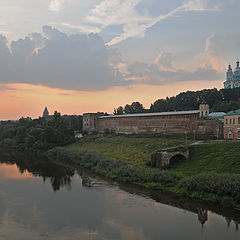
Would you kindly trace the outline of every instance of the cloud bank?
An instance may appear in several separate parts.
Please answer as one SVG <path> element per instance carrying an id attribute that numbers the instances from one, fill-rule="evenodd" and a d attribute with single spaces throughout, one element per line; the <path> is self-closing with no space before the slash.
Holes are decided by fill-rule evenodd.
<path id="1" fill-rule="evenodd" d="M 24 39 L 20 39 L 9 43 L 4 36 L 0 36 L 0 66 L 1 70 L 0 79 L 0 83 L 21 83 L 42 84 L 48 86 L 66 89 L 89 90 L 99 90 L 108 88 L 112 86 L 116 86 L 125 84 L 119 71 L 109 64 L 114 54 L 117 62 L 118 57 L 116 52 L 106 47 L 102 38 L 95 34 L 85 35 L 76 34 L 68 36 L 68 35 L 48 26 L 43 26 L 43 34 L 35 33 L 30 35 Z"/>
<path id="2" fill-rule="evenodd" d="M 135 62 L 137 63 L 131 64 L 128 68 L 128 74 L 125 75 L 125 78 L 132 81 L 136 83 L 146 83 L 152 85 L 164 85 L 175 82 L 193 81 L 204 80 L 219 80 L 223 78 L 223 74 L 217 71 L 210 66 L 207 65 L 203 67 L 200 67 L 192 71 L 188 71 L 181 69 L 171 69 L 162 68 L 160 64 L 155 63 L 151 64 L 141 63 Z"/>
<path id="3" fill-rule="evenodd" d="M 178 67 L 174 62 L 174 57 L 172 53 L 164 52 L 159 53 L 154 61 L 150 64 L 136 62 L 128 65 L 121 59 L 121 55 L 117 49 L 111 48 L 106 46 L 102 38 L 98 34 L 80 35 L 81 34 L 68 35 L 53 28 L 45 25 L 42 30 L 42 34 L 38 33 L 34 33 L 25 38 L 9 43 L 5 37 L 0 34 L 0 84 L 11 83 L 20 83 L 39 84 L 56 88 L 93 91 L 100 90 L 104 90 L 116 86 L 122 86 L 134 84 L 164 85 L 169 83 L 176 82 L 200 80 L 224 80 L 223 70 L 217 66 L 218 60 L 222 60 L 225 54 L 221 49 L 226 48 L 228 53 L 239 44 L 239 37 L 232 38 L 232 46 L 227 49 L 225 38 L 217 37 L 213 35 L 206 40 L 206 47 L 204 53 L 197 55 L 199 64 L 189 70 Z M 223 53 L 219 57 L 219 52 Z"/>
<path id="4" fill-rule="evenodd" d="M 107 27 L 117 25 L 122 27 L 122 31 L 119 35 L 112 38 L 107 44 L 109 46 L 117 44 L 129 38 L 137 38 L 144 37 L 145 33 L 147 29 L 152 27 L 158 23 L 168 18 L 177 16 L 183 14 L 187 12 L 196 11 L 218 11 L 219 7 L 218 2 L 214 1 L 211 5 L 208 0 L 184 0 L 181 5 L 172 10 L 165 14 L 160 15 L 156 17 L 153 17 L 146 13 L 141 14 L 135 9 L 143 0 L 104 0 L 94 7 L 96 8 L 91 9 L 85 19 L 85 23 L 89 26 L 89 24 L 94 31 L 93 25 L 96 31 L 100 32 Z M 68 24 L 69 27 L 81 29 L 86 29 L 83 24 L 76 26 L 66 23 L 62 24 Z M 52 2 L 58 2 L 61 0 L 56 0 Z"/>

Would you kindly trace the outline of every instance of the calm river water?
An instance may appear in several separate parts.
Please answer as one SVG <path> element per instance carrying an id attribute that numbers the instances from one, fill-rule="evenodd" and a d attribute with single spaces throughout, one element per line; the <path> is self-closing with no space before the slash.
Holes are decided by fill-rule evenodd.
<path id="1" fill-rule="evenodd" d="M 77 239 L 116 240 L 191 240 L 225 240 L 240 239 L 240 233 L 238 229 L 238 221 L 240 224 L 240 216 L 239 212 L 218 209 L 213 206 L 206 206 L 167 194 L 154 192 L 147 192 L 127 186 L 121 186 L 92 176 L 82 170 L 75 170 L 55 164 L 50 163 L 45 160 L 40 160 L 33 156 L 9 157 L 0 155 L 0 240 L 73 240 Z"/>

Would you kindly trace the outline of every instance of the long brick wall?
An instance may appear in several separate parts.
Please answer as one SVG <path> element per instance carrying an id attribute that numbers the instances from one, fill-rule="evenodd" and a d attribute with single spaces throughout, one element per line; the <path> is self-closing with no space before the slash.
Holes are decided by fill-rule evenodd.
<path id="1" fill-rule="evenodd" d="M 221 137 L 220 136 L 222 133 L 222 124 L 212 119 L 199 119 L 199 114 L 185 114 L 183 115 L 177 115 L 155 116 L 119 117 L 103 117 L 98 118 L 97 123 L 97 131 L 103 132 L 107 129 L 111 130 L 118 133 L 141 133 L 146 132 L 169 133 L 174 133 L 179 134 L 188 133 L 205 134 L 209 134 Z"/>

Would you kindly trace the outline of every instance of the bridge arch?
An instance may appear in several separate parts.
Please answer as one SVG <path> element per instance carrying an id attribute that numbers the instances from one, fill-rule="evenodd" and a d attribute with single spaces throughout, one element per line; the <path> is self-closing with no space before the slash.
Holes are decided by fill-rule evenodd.
<path id="1" fill-rule="evenodd" d="M 169 158 L 169 164 L 171 165 L 175 165 L 173 164 L 179 163 L 185 160 L 187 160 L 186 156 L 184 156 L 186 155 L 181 153 L 177 153 L 175 154 Z"/>

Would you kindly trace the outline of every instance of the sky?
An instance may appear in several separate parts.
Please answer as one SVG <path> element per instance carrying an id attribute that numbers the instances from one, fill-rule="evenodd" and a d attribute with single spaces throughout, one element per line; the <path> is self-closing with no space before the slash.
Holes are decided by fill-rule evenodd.
<path id="1" fill-rule="evenodd" d="M 25 0 L 0 0 L 0 120 L 17 119 L 28 116 L 35 118 L 41 115 L 46 105 L 51 113 L 56 110 L 64 114 L 79 114 L 100 111 L 112 113 L 113 109 L 136 101 L 140 102 L 147 108 L 158 99 L 173 96 L 183 91 L 223 87 L 227 65 L 231 63 L 235 68 L 235 62 L 240 56 L 240 33 L 239 29 L 240 7 L 240 0 L 89 0 L 43 0 L 39 1 Z"/>

